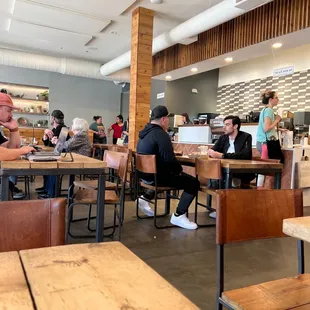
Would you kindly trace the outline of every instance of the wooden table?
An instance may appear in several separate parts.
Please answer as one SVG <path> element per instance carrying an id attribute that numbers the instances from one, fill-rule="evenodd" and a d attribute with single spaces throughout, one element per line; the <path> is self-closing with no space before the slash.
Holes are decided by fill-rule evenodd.
<path id="1" fill-rule="evenodd" d="M 221 159 L 222 171 L 225 177 L 225 185 L 227 189 L 231 187 L 232 178 L 233 174 L 241 173 L 243 174 L 252 173 L 259 174 L 274 173 L 275 177 L 275 183 L 274 185 L 276 189 L 281 189 L 281 177 L 283 166 L 283 164 L 277 163 L 259 161 L 249 160 L 237 160 Z M 196 159 L 182 156 L 176 156 L 181 165 L 195 167 L 195 163 Z M 211 159 L 205 159 L 208 160 L 213 160 Z"/>
<path id="2" fill-rule="evenodd" d="M 21 251 L 20 257 L 29 286 L 28 297 L 25 291 L 25 280 L 21 275 L 21 266 L 16 260 L 9 266 L 13 269 L 15 264 L 18 270 L 18 277 L 13 281 L 20 286 L 20 300 L 29 305 L 30 291 L 32 295 L 34 307 L 23 308 L 18 305 L 14 309 L 31 309 L 35 307 L 40 310 L 53 309 L 70 309 L 74 310 L 83 309 L 105 309 L 109 310 L 124 309 L 184 309 L 199 309 L 196 306 L 121 243 L 117 242 L 97 244 L 80 244 Z M 12 274 L 0 272 L 0 276 L 4 283 L 8 282 L 10 287 Z M 10 295 L 3 295 L 0 288 L 0 304 L 7 298 L 10 302 Z M 5 290 L 10 290 L 14 295 L 14 286 Z M 16 251 L 12 255 L 18 257 Z"/>
<path id="3" fill-rule="evenodd" d="M 99 150 L 99 159 L 103 160 L 104 151 L 109 149 L 115 147 L 121 148 L 128 149 L 128 146 L 117 145 L 113 144 L 104 144 L 94 143 L 93 146 L 93 157 L 95 153 L 95 150 Z"/>
<path id="4" fill-rule="evenodd" d="M 309 242 L 310 242 L 310 216 L 306 216 L 308 217 L 302 217 L 286 219 L 283 222 L 283 233 L 286 233 L 285 234 L 304 241 Z"/>
<path id="5" fill-rule="evenodd" d="M 0 253 L 0 309 L 28 310 L 33 309 L 33 305 L 27 283 L 19 256 L 18 252 L 7 252 L 5 253 Z"/>
<path id="6" fill-rule="evenodd" d="M 61 157 L 58 161 L 52 162 L 35 162 L 24 159 L 9 161 L 5 161 L 1 162 L 1 166 L 0 175 L 2 179 L 2 201 L 8 200 L 9 190 L 9 176 L 39 176 L 48 175 L 57 177 L 56 187 L 57 189 L 56 196 L 59 196 L 59 179 L 60 175 L 69 175 L 69 189 L 71 186 L 71 193 L 73 189 L 72 185 L 74 181 L 75 175 L 85 174 L 90 175 L 99 175 L 98 182 L 98 196 L 96 230 L 96 241 L 99 242 L 103 241 L 104 210 L 105 190 L 105 184 L 106 178 L 105 173 L 107 164 L 105 162 L 84 156 L 72 153 L 74 161 L 69 163 L 68 159 L 70 158 L 68 155 L 64 158 Z"/>

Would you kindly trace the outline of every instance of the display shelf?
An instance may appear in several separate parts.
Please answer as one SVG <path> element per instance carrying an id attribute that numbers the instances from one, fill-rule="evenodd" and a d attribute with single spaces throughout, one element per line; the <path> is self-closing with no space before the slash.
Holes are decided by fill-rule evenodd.
<path id="1" fill-rule="evenodd" d="M 34 99 L 24 98 L 11 96 L 11 97 L 13 101 L 18 100 L 29 101 L 39 103 L 47 103 L 48 105 L 49 101 L 43 100 Z"/>
<path id="2" fill-rule="evenodd" d="M 36 115 L 49 116 L 49 113 L 36 113 L 32 112 L 34 113 L 28 112 L 23 112 L 17 111 L 13 111 L 13 113 L 18 114 L 34 115 Z"/>

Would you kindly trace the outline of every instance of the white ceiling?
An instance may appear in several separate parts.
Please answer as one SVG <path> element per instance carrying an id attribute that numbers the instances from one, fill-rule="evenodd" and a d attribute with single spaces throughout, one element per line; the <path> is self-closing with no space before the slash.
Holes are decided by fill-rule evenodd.
<path id="1" fill-rule="evenodd" d="M 130 50 L 131 40 L 131 14 L 134 8 L 140 6 L 155 10 L 154 37 L 167 31 L 223 0 L 163 0 L 162 4 L 151 4 L 149 0 L 1 0 L 0 15 L 0 47 L 36 52 L 58 56 L 94 60 L 104 63 Z"/>
<path id="2" fill-rule="evenodd" d="M 308 44 L 310 44 L 310 27 L 293 33 L 266 41 L 226 54 L 210 59 L 185 67 L 175 70 L 153 77 L 155 79 L 166 80 L 166 76 L 171 76 L 171 81 L 190 76 L 215 69 L 230 65 L 244 61 L 272 54 L 273 53 L 276 58 L 277 53 L 285 50 Z M 272 44 L 276 42 L 280 42 L 284 45 L 279 49 L 272 49 Z M 233 57 L 233 62 L 229 63 L 225 62 L 225 58 L 229 57 Z M 192 73 L 191 70 L 193 68 L 197 68 L 199 70 L 195 73 Z"/>

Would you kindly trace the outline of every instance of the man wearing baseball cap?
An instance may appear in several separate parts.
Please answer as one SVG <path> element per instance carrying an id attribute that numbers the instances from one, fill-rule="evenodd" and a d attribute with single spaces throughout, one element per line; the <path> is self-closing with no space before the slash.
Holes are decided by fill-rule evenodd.
<path id="1" fill-rule="evenodd" d="M 147 155 L 156 155 L 157 173 L 157 181 L 159 186 L 169 186 L 184 190 L 181 196 L 176 212 L 172 214 L 170 222 L 175 225 L 187 229 L 197 229 L 197 224 L 189 220 L 186 215 L 189 207 L 196 196 L 200 187 L 199 181 L 195 178 L 182 172 L 182 167 L 175 157 L 172 144 L 169 136 L 167 133 L 169 122 L 169 118 L 170 114 L 165 106 L 157 106 L 152 110 L 150 124 L 149 122 L 140 133 L 137 148 L 137 153 Z M 148 202 L 142 198 L 150 200 L 154 199 L 155 191 L 146 191 L 143 196 L 139 197 L 139 207 L 147 216 L 153 216 L 154 212 L 150 207 Z M 151 183 L 154 181 L 150 175 L 143 175 L 142 177 L 146 182 Z"/>
<path id="2" fill-rule="evenodd" d="M 10 132 L 9 141 L 0 133 L 0 161 L 5 161 L 14 160 L 21 156 L 29 153 L 36 150 L 33 148 L 28 146 L 24 146 L 20 149 L 20 139 L 18 125 L 16 121 L 13 117 L 12 112 L 13 110 L 17 110 L 18 108 L 14 106 L 10 96 L 4 93 L 0 92 L 0 125 L 8 129 Z"/>

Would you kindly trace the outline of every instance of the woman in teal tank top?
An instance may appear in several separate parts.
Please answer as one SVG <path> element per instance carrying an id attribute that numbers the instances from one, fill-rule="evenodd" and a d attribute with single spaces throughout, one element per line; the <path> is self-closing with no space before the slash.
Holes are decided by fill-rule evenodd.
<path id="1" fill-rule="evenodd" d="M 280 115 L 275 115 L 273 109 L 278 103 L 279 101 L 276 91 L 265 91 L 262 95 L 262 102 L 265 106 L 260 114 L 258 127 L 257 134 L 257 149 L 261 155 L 262 153 L 262 147 L 266 142 L 266 140 L 278 139 L 277 130 L 276 132 L 276 127 L 281 119 Z"/>

